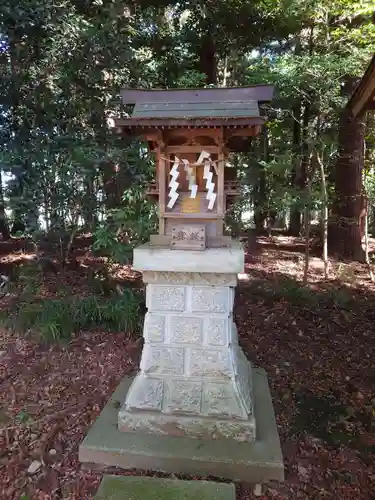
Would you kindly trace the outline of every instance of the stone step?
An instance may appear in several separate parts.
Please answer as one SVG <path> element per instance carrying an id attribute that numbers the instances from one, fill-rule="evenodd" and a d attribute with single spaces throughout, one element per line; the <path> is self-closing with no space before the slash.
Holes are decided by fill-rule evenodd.
<path id="1" fill-rule="evenodd" d="M 202 500 L 235 500 L 235 488 L 233 484 L 227 484 L 204 481 L 189 481 L 173 479 L 153 478 L 141 476 L 124 476 L 126 477 L 106 475 L 103 479 L 94 500 Z"/>

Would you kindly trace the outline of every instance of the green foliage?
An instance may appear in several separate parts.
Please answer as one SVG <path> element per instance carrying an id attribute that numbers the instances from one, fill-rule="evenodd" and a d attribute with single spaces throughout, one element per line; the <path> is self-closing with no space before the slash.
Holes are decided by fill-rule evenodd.
<path id="1" fill-rule="evenodd" d="M 203 87 L 206 77 L 206 75 L 202 73 L 195 70 L 191 70 L 182 75 L 177 79 L 176 84 L 176 88 L 196 88 Z"/>
<path id="2" fill-rule="evenodd" d="M 0 82 L 0 176 L 0 205 L 4 202 L 13 233 L 29 235 L 42 227 L 46 232 L 85 230 L 95 233 L 95 249 L 111 256 L 113 262 L 127 262 L 133 246 L 145 240 L 154 230 L 156 222 L 155 209 L 145 199 L 143 185 L 154 176 L 150 159 L 145 157 L 143 144 L 132 143 L 111 129 L 109 119 L 127 113 L 120 103 L 120 87 L 167 88 L 274 83 L 277 88 L 275 98 L 267 112 L 270 117 L 267 147 L 253 140 L 239 167 L 241 179 L 248 168 L 251 172 L 244 190 L 243 205 L 236 208 L 232 222 L 237 228 L 243 211 L 252 210 L 266 215 L 274 211 L 302 210 L 307 203 L 313 208 L 320 207 L 319 177 L 307 160 L 316 149 L 322 150 L 329 183 L 330 201 L 334 195 L 330 172 L 334 164 L 337 142 L 338 111 L 345 101 L 340 89 L 345 78 L 362 74 L 375 48 L 375 27 L 372 21 L 373 1 L 351 2 L 347 0 L 324 1 L 222 0 L 203 2 L 151 1 L 125 4 L 120 0 L 88 2 L 69 0 L 59 4 L 50 0 L 20 0 L 15 9 L 12 0 L 4 0 L 0 7 L 0 67 L 3 77 Z M 304 160 L 307 173 L 299 183 L 296 174 Z M 306 180 L 311 180 L 311 195 L 305 188 Z"/>
<path id="3" fill-rule="evenodd" d="M 59 341 L 69 341 L 74 333 L 95 328 L 99 328 L 109 331 L 122 331 L 133 334 L 139 331 L 141 318 L 141 299 L 138 293 L 126 288 L 122 295 L 114 294 L 108 297 L 103 295 L 99 296 L 91 295 L 87 297 L 74 297 L 68 296 L 60 298 L 49 298 L 30 301 L 20 301 L 10 312 L 5 325 L 26 333 L 37 333 L 44 342 Z"/>
<path id="4" fill-rule="evenodd" d="M 129 76 L 125 66 L 131 55 L 129 38 L 134 32 L 130 20 L 124 13 L 124 6 L 119 2 L 104 3 L 98 2 L 83 10 L 72 0 L 59 5 L 47 0 L 40 2 L 25 0 L 14 10 L 11 2 L 5 1 L 0 8 L 0 37 L 1 41 L 0 62 L 5 78 L 1 82 L 3 118 L 2 137 L 0 148 L 2 168 L 10 177 L 6 191 L 14 222 L 32 232 L 40 223 L 40 217 L 44 218 L 47 229 L 69 224 L 77 225 L 83 216 L 89 224 L 97 215 L 98 191 L 106 186 L 103 171 L 116 161 L 126 170 L 127 150 L 107 125 L 107 116 L 120 110 L 114 102 L 119 86 L 125 85 Z"/>
<path id="5" fill-rule="evenodd" d="M 95 230 L 95 240 L 92 248 L 95 253 L 104 254 L 108 256 L 111 262 L 128 263 L 131 258 L 132 252 L 132 246 L 128 243 L 123 243 L 117 235 L 107 226 L 103 225 Z"/>
<path id="6" fill-rule="evenodd" d="M 151 234 L 156 232 L 157 215 L 156 214 L 156 207 L 147 200 L 144 195 L 144 188 L 141 186 L 136 186 L 129 189 L 124 193 L 123 201 L 124 206 L 120 208 L 111 210 L 108 215 L 108 220 L 96 230 L 93 248 L 94 252 L 103 252 L 110 257 L 111 262 L 128 263 L 132 256 L 132 250 L 135 246 L 148 240 Z"/>

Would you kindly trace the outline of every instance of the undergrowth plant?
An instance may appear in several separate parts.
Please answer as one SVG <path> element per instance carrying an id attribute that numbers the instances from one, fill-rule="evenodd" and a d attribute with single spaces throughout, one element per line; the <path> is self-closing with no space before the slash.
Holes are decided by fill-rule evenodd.
<path id="1" fill-rule="evenodd" d="M 348 291 L 337 288 L 326 289 L 324 292 L 315 290 L 313 288 L 304 286 L 300 283 L 294 280 L 286 279 L 281 279 L 277 281 L 254 280 L 248 285 L 252 291 L 254 297 L 258 297 L 265 301 L 269 301 L 270 305 L 279 300 L 284 300 L 288 302 L 290 306 L 302 308 L 308 308 L 313 309 L 326 306 L 328 308 L 336 306 L 341 309 L 350 309 L 353 304 L 353 299 Z"/>
<path id="2" fill-rule="evenodd" d="M 3 314 L 1 319 L 7 327 L 26 333 L 37 333 L 43 342 L 60 341 L 68 341 L 76 333 L 94 328 L 100 328 L 107 331 L 120 331 L 134 334 L 139 331 L 141 320 L 141 295 L 132 290 L 126 288 L 121 295 L 113 293 L 109 296 L 99 295 L 92 295 L 85 297 L 77 297 L 67 296 L 55 298 L 43 298 L 32 300 L 21 300 L 8 312 L 7 317 Z"/>

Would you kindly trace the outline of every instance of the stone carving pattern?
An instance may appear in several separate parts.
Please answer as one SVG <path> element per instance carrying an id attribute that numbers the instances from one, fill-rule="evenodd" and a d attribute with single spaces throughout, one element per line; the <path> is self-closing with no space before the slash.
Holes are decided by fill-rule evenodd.
<path id="1" fill-rule="evenodd" d="M 230 299 L 230 288 L 226 287 L 210 287 L 206 286 L 200 287 L 192 287 L 192 292 L 191 305 L 192 311 L 201 312 L 221 313 L 230 312 L 231 308 Z"/>
<path id="2" fill-rule="evenodd" d="M 166 389 L 166 403 L 165 408 L 168 412 L 175 413 L 173 412 L 200 413 L 201 409 L 202 391 L 202 383 L 200 382 L 181 380 L 171 380 L 173 381 L 168 381 Z"/>
<path id="3" fill-rule="evenodd" d="M 128 401 L 128 407 L 133 408 L 155 410 L 162 410 L 163 390 L 163 381 L 159 379 L 155 379 L 141 376 L 136 380 L 134 390 L 132 391 L 130 401 Z"/>
<path id="4" fill-rule="evenodd" d="M 178 284 L 153 284 L 147 287 L 147 303 L 150 310 L 146 315 L 144 332 L 146 340 L 153 342 L 163 342 L 163 345 L 152 344 L 147 343 L 144 347 L 141 364 L 141 373 L 136 377 L 135 388 L 127 402 L 127 407 L 160 411 L 166 414 L 182 413 L 211 416 L 220 420 L 229 418 L 246 419 L 252 411 L 252 405 L 248 363 L 238 345 L 236 327 L 232 320 L 233 288 L 226 286 L 214 286 L 185 284 L 186 273 L 164 273 L 156 272 L 155 275 L 160 283 L 160 276 L 164 274 L 169 283 L 173 274 Z M 190 376 L 204 378 L 200 380 L 178 379 L 184 374 L 186 356 Z M 193 284 L 202 277 L 209 276 L 208 281 L 214 276 L 206 273 L 191 273 Z M 186 310 L 186 306 L 191 310 L 201 314 L 187 316 L 175 314 Z M 178 342 L 195 344 L 192 348 L 179 346 Z M 203 347 L 203 328 L 204 326 L 204 342 L 212 347 Z M 150 377 L 145 374 L 156 374 L 159 378 Z M 186 298 L 190 296 L 191 304 L 186 304 Z M 191 286 L 191 295 L 185 292 Z M 204 379 L 216 376 L 217 382 L 212 379 Z M 174 344 L 168 346 L 168 339 Z M 233 354 L 235 358 L 233 365 L 232 358 Z M 222 316 L 215 316 L 218 312 Z"/>
<path id="5" fill-rule="evenodd" d="M 229 351 L 225 350 L 199 349 L 192 349 L 190 355 L 190 371 L 191 375 L 196 376 L 221 377 L 230 378 L 232 371 L 230 362 Z"/>
<path id="6" fill-rule="evenodd" d="M 228 330 L 228 319 L 211 317 L 206 320 L 207 321 L 206 326 L 206 338 L 207 344 L 212 345 L 219 346 L 223 346 L 228 344 L 227 332 Z"/>
<path id="7" fill-rule="evenodd" d="M 171 285 L 178 284 L 191 284 L 212 285 L 231 286 L 235 286 L 237 279 L 237 274 L 231 274 L 209 273 L 169 272 L 145 271 L 143 274 L 143 281 L 146 283 L 171 284 Z"/>
<path id="8" fill-rule="evenodd" d="M 142 357 L 142 364 L 145 357 L 145 365 L 146 366 L 141 366 L 145 373 L 150 373 L 162 375 L 182 375 L 184 368 L 184 348 L 179 348 L 161 347 L 153 345 L 145 347 Z"/>
<path id="9" fill-rule="evenodd" d="M 214 415 L 218 417 L 229 417 L 246 418 L 246 414 L 241 409 L 238 401 L 233 390 L 232 382 L 225 383 L 208 383 L 204 395 L 203 404 L 204 412 L 208 415 Z"/>
<path id="10" fill-rule="evenodd" d="M 148 295 L 150 298 L 150 302 L 148 305 L 149 309 L 155 311 L 184 311 L 185 307 L 185 288 L 181 286 L 152 285 L 151 285 L 148 285 L 147 289 Z"/>
<path id="11" fill-rule="evenodd" d="M 151 342 L 164 342 L 165 320 L 165 316 L 159 315 L 160 314 L 147 313 L 145 319 L 145 339 Z"/>
<path id="12" fill-rule="evenodd" d="M 172 341 L 178 343 L 196 343 L 200 344 L 202 341 L 203 318 L 180 316 L 172 316 L 170 324 L 171 326 L 171 333 Z"/>

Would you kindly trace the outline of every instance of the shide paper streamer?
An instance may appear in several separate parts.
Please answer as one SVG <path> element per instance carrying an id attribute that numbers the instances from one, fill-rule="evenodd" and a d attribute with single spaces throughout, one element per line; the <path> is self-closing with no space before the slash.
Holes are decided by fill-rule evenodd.
<path id="1" fill-rule="evenodd" d="M 178 168 L 181 162 L 184 164 L 184 168 L 189 185 L 190 194 L 190 198 L 196 198 L 198 190 L 198 186 L 196 183 L 196 175 L 195 168 L 192 167 L 187 159 L 180 160 L 176 156 L 170 174 L 171 179 L 169 185 L 170 188 L 168 196 L 169 197 L 168 208 L 172 209 L 179 195 L 177 191 L 179 184 L 177 181 L 179 175 Z M 217 194 L 214 192 L 215 188 L 215 184 L 212 180 L 213 176 L 213 172 L 211 170 L 211 166 L 215 167 L 215 165 L 212 161 L 208 152 L 202 151 L 195 165 L 204 165 L 204 172 L 203 177 L 206 181 L 206 187 L 207 191 L 206 198 L 209 201 L 207 209 L 212 210 L 215 204 Z"/>

